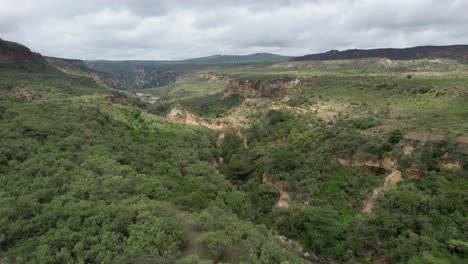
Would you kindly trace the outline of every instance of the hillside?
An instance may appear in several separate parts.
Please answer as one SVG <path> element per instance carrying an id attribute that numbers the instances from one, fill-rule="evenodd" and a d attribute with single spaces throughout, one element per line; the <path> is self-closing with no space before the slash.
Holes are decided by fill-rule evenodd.
<path id="1" fill-rule="evenodd" d="M 400 49 L 385 48 L 381 49 L 352 49 L 343 51 L 333 50 L 323 53 L 313 54 L 292 58 L 291 61 L 323 60 L 343 60 L 352 59 L 375 58 L 386 58 L 394 60 L 407 60 L 424 59 L 445 58 L 468 62 L 468 45 L 454 45 L 452 46 L 423 46 Z"/>
<path id="2" fill-rule="evenodd" d="M 66 59 L 62 58 L 46 57 L 47 62 L 56 68 L 63 72 L 75 75 L 79 75 L 92 77 L 98 81 L 99 81 L 104 85 L 114 88 L 119 88 L 123 87 L 122 82 L 113 74 L 104 72 L 96 71 L 92 69 L 87 66 L 85 61 L 81 60 L 73 59 Z"/>
<path id="3" fill-rule="evenodd" d="M 33 72 L 54 72 L 57 70 L 55 68 L 48 64 L 42 55 L 38 53 L 33 52 L 28 48 L 18 43 L 13 42 L 0 39 L 0 70 L 16 69 L 24 71 Z"/>
<path id="4" fill-rule="evenodd" d="M 41 60 L 41 54 L 31 52 L 30 49 L 20 44 L 13 42 L 7 41 L 0 39 L 0 64 L 7 64 L 11 65 L 16 64 L 24 64 L 33 63 Z"/>

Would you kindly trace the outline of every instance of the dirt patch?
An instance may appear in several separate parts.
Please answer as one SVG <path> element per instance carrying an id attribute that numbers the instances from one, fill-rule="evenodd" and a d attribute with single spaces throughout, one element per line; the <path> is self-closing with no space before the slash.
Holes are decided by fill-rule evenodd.
<path id="1" fill-rule="evenodd" d="M 403 147 L 403 152 L 404 156 L 411 156 L 414 150 L 414 147 L 409 145 L 407 145 Z"/>
<path id="2" fill-rule="evenodd" d="M 385 179 L 382 185 L 374 189 L 371 196 L 365 203 L 362 211 L 367 213 L 372 212 L 375 208 L 375 200 L 382 191 L 386 190 L 395 185 L 403 180 L 402 173 L 398 170 L 393 170 Z"/>
<path id="3" fill-rule="evenodd" d="M 316 116 L 327 122 L 333 121 L 338 117 L 340 112 L 345 112 L 350 113 L 348 105 L 334 102 L 330 101 L 320 101 L 310 107 L 310 110 L 316 114 Z"/>
<path id="4" fill-rule="evenodd" d="M 290 206 L 289 201 L 290 197 L 288 192 L 284 191 L 283 186 L 279 181 L 270 177 L 268 177 L 266 173 L 264 173 L 262 179 L 262 183 L 267 184 L 271 186 L 276 190 L 279 195 L 279 198 L 275 206 L 277 207 L 284 208 L 289 208 Z"/>
<path id="5" fill-rule="evenodd" d="M 441 168 L 454 171 L 458 171 L 463 170 L 463 167 L 461 163 L 459 162 L 445 162 L 440 165 Z"/>
<path id="6" fill-rule="evenodd" d="M 440 129 L 433 129 L 431 130 L 421 130 L 411 131 L 405 134 L 403 138 L 414 141 L 418 141 L 424 143 L 430 141 L 439 141 L 444 140 L 448 132 Z"/>
<path id="7" fill-rule="evenodd" d="M 466 135 L 462 136 L 461 136 L 457 138 L 457 141 L 463 143 L 468 144 L 468 136 Z"/>
<path id="8" fill-rule="evenodd" d="M 424 175 L 424 174 L 420 168 L 415 164 L 413 163 L 406 171 L 407 175 L 413 180 L 420 180 Z"/>

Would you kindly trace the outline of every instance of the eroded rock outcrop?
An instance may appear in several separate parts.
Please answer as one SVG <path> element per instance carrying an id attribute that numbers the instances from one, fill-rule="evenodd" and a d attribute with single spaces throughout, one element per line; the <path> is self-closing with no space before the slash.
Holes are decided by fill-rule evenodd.
<path id="1" fill-rule="evenodd" d="M 194 125 L 203 126 L 215 130 L 223 130 L 228 131 L 240 137 L 243 141 L 243 145 L 246 150 L 248 147 L 248 143 L 247 136 L 239 127 L 235 126 L 228 122 L 214 121 L 209 121 L 199 117 L 189 112 L 189 111 L 179 104 L 177 104 L 172 108 L 166 116 L 166 118 L 175 122 Z M 224 138 L 224 133 L 221 133 L 219 137 Z"/>
<path id="2" fill-rule="evenodd" d="M 203 126 L 212 129 L 216 130 L 220 130 L 230 126 L 230 124 L 225 122 L 219 122 L 217 121 L 213 122 L 205 120 L 191 113 L 186 109 L 179 104 L 177 104 L 172 108 L 166 116 L 168 119 L 179 123 L 189 124 Z"/>
<path id="3" fill-rule="evenodd" d="M 284 98 L 293 94 L 293 88 L 300 84 L 300 79 L 296 78 L 287 79 L 265 80 L 228 80 L 227 88 L 224 94 L 225 96 L 238 95 L 245 97 L 256 97 L 279 98 Z"/>
<path id="4" fill-rule="evenodd" d="M 387 158 L 381 161 L 374 161 L 368 160 L 366 161 L 357 159 L 351 160 L 342 159 L 338 159 L 338 162 L 342 165 L 351 167 L 362 166 L 363 166 L 372 172 L 373 174 L 378 175 L 385 174 L 386 172 L 390 172 L 397 169 L 397 161 L 393 159 L 389 158 Z"/>

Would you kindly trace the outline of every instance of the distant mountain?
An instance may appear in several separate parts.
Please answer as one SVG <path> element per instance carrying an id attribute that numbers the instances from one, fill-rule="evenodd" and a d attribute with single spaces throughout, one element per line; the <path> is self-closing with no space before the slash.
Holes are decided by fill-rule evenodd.
<path id="1" fill-rule="evenodd" d="M 281 62 L 290 60 L 293 57 L 289 56 L 284 56 L 275 54 L 267 53 L 254 53 L 256 54 L 244 55 L 217 55 L 206 57 L 191 59 L 180 61 L 185 63 L 206 64 L 243 64 L 258 63 L 262 63 Z"/>
<path id="2" fill-rule="evenodd" d="M 451 46 L 423 46 L 399 49 L 390 48 L 374 49 L 351 49 L 343 51 L 333 50 L 323 53 L 313 54 L 292 58 L 291 61 L 325 60 L 361 59 L 366 58 L 386 58 L 396 60 L 428 59 L 435 58 L 445 58 L 463 61 L 468 61 L 468 45 L 453 45 Z"/>

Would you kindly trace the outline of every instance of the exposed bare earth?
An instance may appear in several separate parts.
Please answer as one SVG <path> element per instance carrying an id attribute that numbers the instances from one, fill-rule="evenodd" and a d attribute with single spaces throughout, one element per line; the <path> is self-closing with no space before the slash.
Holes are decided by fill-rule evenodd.
<path id="1" fill-rule="evenodd" d="M 271 186 L 276 190 L 279 195 L 279 198 L 275 206 L 282 208 L 289 208 L 290 206 L 289 201 L 290 197 L 288 192 L 284 191 L 282 184 L 278 181 L 270 177 L 265 173 L 264 172 L 262 179 L 262 183 L 267 184 Z"/>
<path id="2" fill-rule="evenodd" d="M 385 179 L 382 186 L 380 186 L 374 189 L 371 196 L 365 203 L 362 211 L 367 213 L 372 212 L 375 208 L 375 200 L 381 192 L 386 190 L 395 185 L 403 180 L 402 173 L 398 170 L 393 170 Z"/>
<path id="3" fill-rule="evenodd" d="M 166 118 L 175 122 L 179 123 L 188 124 L 206 127 L 215 130 L 228 130 L 242 138 L 244 148 L 248 149 L 248 141 L 245 133 L 241 131 L 240 127 L 234 125 L 228 122 L 216 121 L 209 121 L 199 117 L 193 114 L 188 111 L 183 107 L 178 104 L 172 108 L 167 115 Z"/>

